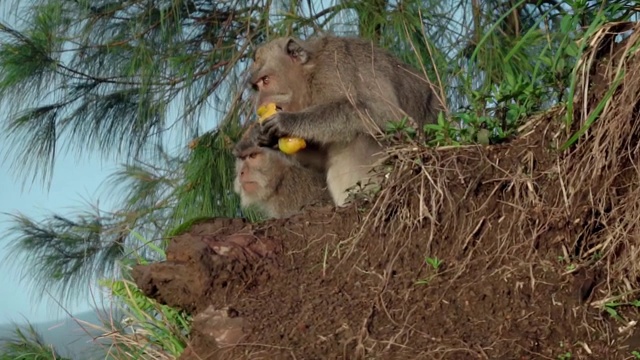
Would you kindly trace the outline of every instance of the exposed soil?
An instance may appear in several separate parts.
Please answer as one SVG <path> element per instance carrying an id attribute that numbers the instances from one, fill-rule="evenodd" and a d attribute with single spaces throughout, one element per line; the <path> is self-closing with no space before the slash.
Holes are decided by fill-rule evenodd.
<path id="1" fill-rule="evenodd" d="M 609 87 L 594 90 L 585 83 L 575 106 L 576 126 L 563 130 L 564 109 L 556 109 L 528 122 L 516 139 L 504 145 L 438 149 L 405 146 L 390 150 L 395 159 L 388 181 L 373 202 L 340 209 L 314 208 L 289 219 L 250 224 L 240 219 L 214 219 L 202 221 L 173 239 L 167 251 L 167 261 L 133 269 L 137 284 L 149 297 L 196 314 L 189 347 L 181 359 L 558 359 L 570 354 L 572 359 L 632 359 L 631 351 L 640 349 L 632 320 L 639 318 L 633 307 L 616 307 L 621 319 L 615 319 L 603 309 L 604 302 L 637 300 L 638 279 L 637 258 L 640 245 L 640 174 L 638 170 L 638 96 L 640 88 L 640 68 L 637 54 L 624 61 L 630 78 L 620 86 L 616 98 L 581 140 L 568 151 L 556 151 L 597 104 Z M 610 66 L 598 73 L 599 79 L 613 80 Z M 426 257 L 442 260 L 438 270 L 424 261 Z"/>

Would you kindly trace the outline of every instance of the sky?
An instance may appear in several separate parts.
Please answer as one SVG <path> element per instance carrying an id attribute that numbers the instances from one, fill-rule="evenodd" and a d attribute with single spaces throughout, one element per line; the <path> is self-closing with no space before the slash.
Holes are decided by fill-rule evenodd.
<path id="1" fill-rule="evenodd" d="M 92 302 L 80 300 L 75 304 L 68 304 L 64 309 L 57 305 L 55 300 L 49 297 L 40 300 L 33 298 L 26 280 L 20 279 L 16 265 L 10 266 L 4 262 L 7 252 L 5 237 L 11 224 L 9 214 L 21 213 L 35 220 L 40 220 L 50 213 L 68 214 L 88 206 L 87 202 L 95 204 L 98 199 L 97 192 L 101 183 L 117 168 L 117 162 L 99 162 L 89 155 L 77 160 L 75 156 L 66 156 L 62 152 L 57 157 L 50 189 L 37 182 L 31 187 L 29 181 L 23 188 L 23 179 L 16 176 L 14 170 L 10 168 L 11 158 L 5 159 L 8 145 L 5 137 L 0 134 L 0 237 L 0 279 L 0 324 L 12 322 L 21 322 L 28 318 L 31 323 L 60 320 L 67 317 L 65 309 L 74 314 L 90 310 Z M 0 21 L 15 27 L 15 16 L 9 11 L 13 1 L 7 1 L 0 4 Z M 109 210 L 110 200 L 100 198 L 100 207 Z M 7 114 L 6 110 L 0 109 L 0 114 Z M 27 4 L 21 1 L 20 6 Z"/>
<path id="2" fill-rule="evenodd" d="M 79 299 L 72 303 L 60 305 L 53 297 L 45 295 L 42 299 L 35 298 L 27 279 L 20 279 L 18 264 L 6 264 L 5 259 L 8 252 L 6 235 L 11 224 L 9 214 L 21 213 L 32 219 L 39 221 L 52 214 L 70 215 L 97 203 L 101 210 L 114 210 L 117 199 L 106 198 L 104 183 L 106 178 L 118 168 L 119 164 L 116 160 L 102 160 L 103 157 L 84 152 L 82 158 L 73 153 L 68 155 L 58 149 L 53 175 L 49 189 L 41 182 L 32 183 L 18 176 L 16 170 L 11 168 L 13 158 L 6 158 L 9 144 L 4 134 L 0 134 L 0 237 L 0 299 L 0 324 L 28 320 L 32 323 L 56 321 L 68 318 L 67 311 L 74 315 L 94 309 L 99 300 L 89 299 Z M 16 1 L 1 1 L 0 6 L 0 21 L 11 26 L 21 26 L 16 23 L 16 12 L 11 7 Z M 30 1 L 20 1 L 20 6 L 28 6 Z M 7 110 L 0 108 L 0 114 L 7 114 Z M 58 142 L 66 143 L 64 134 Z M 0 117 L 0 121 L 6 120 Z"/>
<path id="3" fill-rule="evenodd" d="M 113 162 L 102 163 L 90 158 L 77 159 L 73 156 L 58 156 L 50 189 L 36 182 L 33 186 L 22 186 L 22 179 L 13 175 L 14 171 L 10 167 L 11 161 L 3 161 L 7 148 L 6 139 L 0 138 L 0 235 L 5 236 L 10 225 L 10 217 L 5 213 L 14 214 L 19 212 L 37 220 L 43 219 L 45 215 L 52 213 L 69 214 L 88 206 L 87 202 L 94 203 L 99 199 L 98 194 L 105 195 L 102 191 L 98 192 L 101 184 L 117 167 L 117 163 Z M 3 262 L 7 253 L 5 238 L 0 243 L 0 292 L 10 291 L 11 296 L 0 296 L 0 324 L 13 321 L 20 322 L 26 318 L 32 322 L 50 321 L 65 318 L 65 311 L 57 305 L 53 299 L 46 298 L 39 301 L 32 299 L 27 282 L 20 279 L 16 265 L 10 266 Z M 91 310 L 89 301 L 80 301 L 65 308 L 73 313 Z M 108 205 L 110 200 L 100 198 L 100 205 Z"/>
<path id="4" fill-rule="evenodd" d="M 73 315 L 103 307 L 98 294 L 92 294 L 96 298 L 82 299 L 75 299 L 74 303 L 59 305 L 55 293 L 42 299 L 34 298 L 33 290 L 29 285 L 29 279 L 21 279 L 17 265 L 3 263 L 8 253 L 6 235 L 11 225 L 11 216 L 6 214 L 22 214 L 39 222 L 53 213 L 71 217 L 80 210 L 99 204 L 100 210 L 112 211 L 117 209 L 117 202 L 120 198 L 109 195 L 104 184 L 105 180 L 119 168 L 120 162 L 113 159 L 109 160 L 97 153 L 84 152 L 80 158 L 74 153 L 67 154 L 58 148 L 52 180 L 49 188 L 41 182 L 37 181 L 32 185 L 30 177 L 26 183 L 23 178 L 17 176 L 18 172 L 11 168 L 13 158 L 5 156 L 10 145 L 4 135 L 0 133 L 0 237 L 0 325 L 12 322 L 20 323 L 26 319 L 33 323 L 64 320 L 68 318 L 67 311 Z M 0 22 L 20 28 L 15 22 L 15 13 L 9 8 L 13 1 L 0 2 Z M 186 140 L 176 131 L 165 133 L 169 152 L 186 146 Z M 216 124 L 205 110 L 202 125 L 210 127 Z M 4 119 L 1 114 L 7 114 L 8 110 L 0 108 L 0 129 L 2 129 Z M 67 144 L 64 134 L 58 140 L 58 144 Z M 169 119 L 177 115 L 173 111 L 169 110 Z M 19 6 L 27 6 L 29 1 L 22 1 Z"/>

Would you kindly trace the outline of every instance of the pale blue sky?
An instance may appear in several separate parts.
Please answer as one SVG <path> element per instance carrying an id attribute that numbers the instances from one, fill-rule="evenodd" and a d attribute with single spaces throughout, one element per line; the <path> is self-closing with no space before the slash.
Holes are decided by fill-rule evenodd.
<path id="1" fill-rule="evenodd" d="M 15 169 L 9 168 L 14 158 L 5 158 L 9 144 L 4 134 L 0 134 L 0 236 L 6 234 L 10 224 L 10 217 L 6 213 L 15 214 L 19 212 L 38 221 L 53 213 L 73 216 L 78 210 L 85 209 L 92 205 L 99 204 L 100 209 L 108 211 L 115 209 L 120 198 L 117 194 L 105 194 L 106 187 L 101 187 L 108 176 L 117 169 L 120 159 L 113 158 L 100 162 L 101 154 L 84 152 L 81 157 L 60 151 L 67 143 L 64 134 L 58 141 L 56 160 L 52 181 L 49 190 L 39 181 L 30 187 L 30 182 L 23 188 L 24 179 L 16 176 Z M 66 310 L 73 314 L 86 311 L 96 306 L 101 307 L 99 299 L 78 299 L 71 304 L 64 304 L 64 309 L 59 306 L 54 298 L 47 295 L 44 299 L 34 299 L 27 279 L 20 279 L 17 267 L 2 263 L 8 251 L 6 247 L 7 239 L 3 238 L 0 243 L 0 324 L 14 321 L 21 322 L 26 318 L 31 322 L 56 321 L 67 317 Z M 183 132 L 173 129 L 164 134 L 170 152 L 184 149 L 188 140 Z M 0 21 L 19 28 L 15 21 L 15 12 L 10 11 L 11 2 L 0 2 Z M 211 109 L 205 109 L 201 115 L 199 124 L 208 129 L 215 126 L 217 122 L 217 114 L 210 113 Z M 172 123 L 176 113 L 170 110 L 168 123 Z M 27 6 L 29 1 L 22 1 L 19 6 Z M 0 130 L 5 119 L 0 116 Z M 0 115 L 8 112 L 0 108 Z M 100 294 L 93 294 L 98 298 Z"/>
<path id="2" fill-rule="evenodd" d="M 7 149 L 6 137 L 0 134 L 0 236 L 5 236 L 10 225 L 8 213 L 20 212 L 38 221 L 52 212 L 65 215 L 87 206 L 87 202 L 94 203 L 98 200 L 97 191 L 100 185 L 117 166 L 116 162 L 96 162 L 96 156 L 85 156 L 81 159 L 61 153 L 58 155 L 50 190 L 38 183 L 23 188 L 23 179 L 15 176 L 10 166 L 12 159 L 3 159 Z M 57 305 L 53 298 L 45 298 L 40 301 L 34 300 L 25 280 L 20 279 L 16 268 L 3 263 L 7 251 L 6 246 L 7 242 L 4 237 L 0 242 L 0 314 L 0 324 L 14 321 L 19 322 L 27 319 L 32 322 L 58 320 L 65 317 L 65 311 Z M 15 27 L 15 14 L 10 11 L 13 1 L 5 1 L 0 6 L 0 20 Z M 90 310 L 89 301 L 79 300 L 77 304 L 71 304 L 66 309 L 74 313 Z M 100 202 L 101 208 L 110 209 L 111 201 L 102 197 Z M 21 7 L 29 2 L 20 2 Z M 6 114 L 6 111 L 0 111 L 0 114 Z"/>
<path id="3" fill-rule="evenodd" d="M 3 161 L 0 156 L 0 234 L 6 234 L 10 218 L 4 213 L 14 213 L 19 212 L 38 220 L 51 213 L 68 214 L 87 207 L 87 202 L 95 203 L 98 198 L 98 188 L 108 175 L 116 169 L 117 164 L 114 162 L 101 164 L 95 160 L 89 161 L 85 158 L 76 160 L 74 156 L 63 156 L 57 160 L 51 185 L 50 192 L 37 183 L 22 189 L 22 179 L 15 177 L 9 167 L 11 161 Z M 42 302 L 31 298 L 26 282 L 20 279 L 15 267 L 1 263 L 7 254 L 5 238 L 0 243 L 0 289 L 3 294 L 0 298 L 0 324 L 12 321 L 21 321 L 26 318 L 33 322 L 56 320 L 64 317 L 65 312 L 57 306 L 53 300 L 45 298 Z M 89 302 L 80 300 L 78 304 L 66 308 L 73 312 L 89 310 Z M 0 137 L 0 155 L 7 153 L 5 140 Z M 104 205 L 108 209 L 112 202 L 100 196 L 101 209 Z"/>

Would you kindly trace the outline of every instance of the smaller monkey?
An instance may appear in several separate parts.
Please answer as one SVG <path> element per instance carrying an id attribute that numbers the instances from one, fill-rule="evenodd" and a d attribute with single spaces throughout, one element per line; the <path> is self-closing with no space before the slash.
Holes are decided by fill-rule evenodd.
<path id="1" fill-rule="evenodd" d="M 240 195 L 242 207 L 254 206 L 271 218 L 285 218 L 301 212 L 304 207 L 314 204 L 322 205 L 331 203 L 331 198 L 326 185 L 324 172 L 303 166 L 293 157 L 271 148 L 257 146 L 250 136 L 245 135 L 233 150 L 236 161 L 236 175 L 234 181 L 234 191 Z M 256 123 L 248 129 L 247 133 L 257 130 Z"/>

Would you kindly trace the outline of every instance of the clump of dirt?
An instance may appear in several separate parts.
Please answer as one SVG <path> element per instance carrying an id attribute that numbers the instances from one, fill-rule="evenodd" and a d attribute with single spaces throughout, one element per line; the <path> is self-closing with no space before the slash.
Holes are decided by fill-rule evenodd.
<path id="1" fill-rule="evenodd" d="M 139 287 L 156 300 L 197 314 L 185 359 L 346 359 L 369 358 L 400 359 L 554 359 L 571 353 L 572 358 L 619 359 L 630 356 L 637 339 L 633 322 L 627 321 L 636 314 L 623 307 L 611 308 L 621 316 L 614 319 L 602 306 L 613 301 L 624 304 L 634 299 L 633 290 L 638 288 L 640 195 L 638 106 L 640 93 L 640 59 L 633 47 L 638 44 L 638 27 L 625 44 L 612 41 L 618 30 L 612 25 L 593 37 L 593 55 L 605 46 L 625 49 L 603 64 L 589 60 L 590 52 L 578 66 L 585 79 L 577 90 L 573 126 L 564 129 L 565 108 L 557 108 L 527 123 L 513 142 L 496 146 L 437 149 L 404 146 L 389 150 L 395 158 L 386 184 L 372 203 L 361 203 L 342 209 L 314 208 L 289 219 L 250 224 L 238 219 L 214 219 L 200 222 L 172 240 L 165 262 L 134 268 L 134 276 Z M 558 151 L 571 134 L 585 125 L 603 98 L 609 103 L 588 130 L 566 151 Z M 596 88 L 588 84 L 595 75 L 612 83 L 621 70 L 626 72 L 610 100 L 605 95 L 612 87 Z"/>

